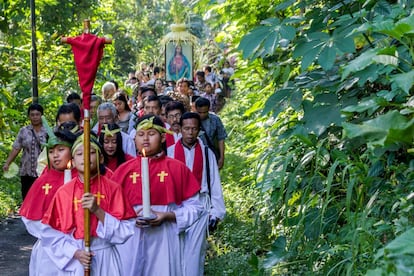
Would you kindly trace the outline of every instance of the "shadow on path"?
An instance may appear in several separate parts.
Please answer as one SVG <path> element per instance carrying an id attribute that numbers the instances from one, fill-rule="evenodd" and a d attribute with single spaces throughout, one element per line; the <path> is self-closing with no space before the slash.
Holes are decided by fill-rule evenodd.
<path id="1" fill-rule="evenodd" d="M 20 217 L 13 216 L 0 221 L 0 274 L 10 276 L 24 276 L 29 275 L 29 263 L 32 246 L 35 244 L 36 239 L 28 233 Z"/>

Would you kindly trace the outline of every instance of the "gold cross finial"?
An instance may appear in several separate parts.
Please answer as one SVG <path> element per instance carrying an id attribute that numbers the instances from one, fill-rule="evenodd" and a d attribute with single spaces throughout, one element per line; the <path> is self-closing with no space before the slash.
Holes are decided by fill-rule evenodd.
<path id="1" fill-rule="evenodd" d="M 136 172 L 133 172 L 130 176 L 131 179 L 132 177 L 132 183 L 135 184 L 136 184 L 137 178 L 138 176 L 139 178 L 140 174 Z"/>
<path id="2" fill-rule="evenodd" d="M 162 171 L 156 175 L 160 177 L 160 182 L 165 182 L 165 177 L 168 176 L 168 173 L 164 172 L 166 171 Z"/>
<path id="3" fill-rule="evenodd" d="M 49 191 L 52 187 L 49 183 L 47 183 L 41 187 L 43 188 L 41 189 L 45 190 L 45 195 L 48 195 Z"/>

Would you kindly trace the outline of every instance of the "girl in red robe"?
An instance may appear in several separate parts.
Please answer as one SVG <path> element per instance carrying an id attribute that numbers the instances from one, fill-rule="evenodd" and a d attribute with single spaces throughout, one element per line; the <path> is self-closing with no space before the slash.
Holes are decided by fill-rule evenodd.
<path id="1" fill-rule="evenodd" d="M 102 148 L 95 137 L 91 135 L 90 152 L 90 193 L 84 193 L 84 159 L 83 134 L 75 142 L 72 148 L 73 163 L 78 171 L 78 176 L 58 190 L 47 211 L 43 218 L 42 222 L 49 225 L 41 234 L 47 251 L 60 270 L 58 275 L 84 275 L 84 267 L 89 265 L 92 275 L 110 276 L 123 274 L 119 254 L 115 246 L 126 241 L 134 233 L 135 213 L 131 206 L 123 195 L 122 187 L 102 174 Z M 91 241 L 91 252 L 84 249 L 84 209 L 88 209 L 91 213 L 90 219 Z"/>
<path id="2" fill-rule="evenodd" d="M 58 269 L 47 255 L 43 247 L 43 243 L 41 237 L 41 233 L 44 226 L 41 222 L 41 220 L 57 190 L 64 184 L 64 172 L 70 164 L 72 158 L 71 151 L 71 147 L 77 136 L 70 131 L 74 124 L 66 123 L 63 124 L 53 133 L 44 117 L 42 117 L 43 124 L 47 131 L 48 135 L 47 143 L 44 145 L 47 151 L 48 157 L 48 165 L 44 170 L 40 177 L 36 180 L 30 189 L 20 209 L 20 214 L 28 232 L 38 239 L 32 250 L 29 267 L 29 275 L 44 275 L 45 271 L 53 273 L 58 271 Z M 76 170 L 72 170 L 71 175 L 76 176 Z"/>
<path id="3" fill-rule="evenodd" d="M 104 124 L 101 130 L 99 137 L 99 142 L 103 147 L 104 165 L 108 168 L 113 171 L 123 163 L 134 158 L 131 155 L 124 153 L 123 149 L 122 140 L 121 130 L 119 126 L 115 123 L 111 124 Z"/>

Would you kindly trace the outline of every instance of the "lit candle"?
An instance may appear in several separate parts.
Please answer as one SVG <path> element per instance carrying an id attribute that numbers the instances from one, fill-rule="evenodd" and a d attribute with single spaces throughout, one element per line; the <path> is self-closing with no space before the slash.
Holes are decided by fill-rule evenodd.
<path id="1" fill-rule="evenodd" d="M 145 152 L 143 149 L 143 155 L 141 159 L 141 169 L 142 189 L 142 197 L 143 213 L 143 217 L 148 219 L 151 215 L 150 206 L 150 195 L 149 174 L 149 168 L 148 157 L 145 156 Z"/>
<path id="2" fill-rule="evenodd" d="M 64 170 L 64 184 L 68 183 L 72 178 L 71 169 L 71 161 L 69 161 L 67 165 L 67 169 Z"/>

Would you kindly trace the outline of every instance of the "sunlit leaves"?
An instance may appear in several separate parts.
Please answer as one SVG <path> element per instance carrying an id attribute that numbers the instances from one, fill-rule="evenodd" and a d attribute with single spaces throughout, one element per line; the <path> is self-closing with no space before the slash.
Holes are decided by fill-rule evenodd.
<path id="1" fill-rule="evenodd" d="M 287 25 L 283 22 L 282 22 L 277 18 L 270 18 L 261 22 L 262 25 L 252 30 L 246 35 L 242 39 L 238 48 L 243 52 L 243 57 L 253 59 L 259 56 L 262 57 L 273 54 L 283 39 L 290 41 L 295 37 L 296 30 L 293 26 Z"/>
<path id="2" fill-rule="evenodd" d="M 397 111 L 392 111 L 358 125 L 349 123 L 343 123 L 344 131 L 344 136 L 348 138 L 363 138 L 369 146 L 380 147 L 388 146 L 394 143 L 403 143 L 410 144 L 413 142 L 414 124 L 414 119 L 409 120 Z"/>

